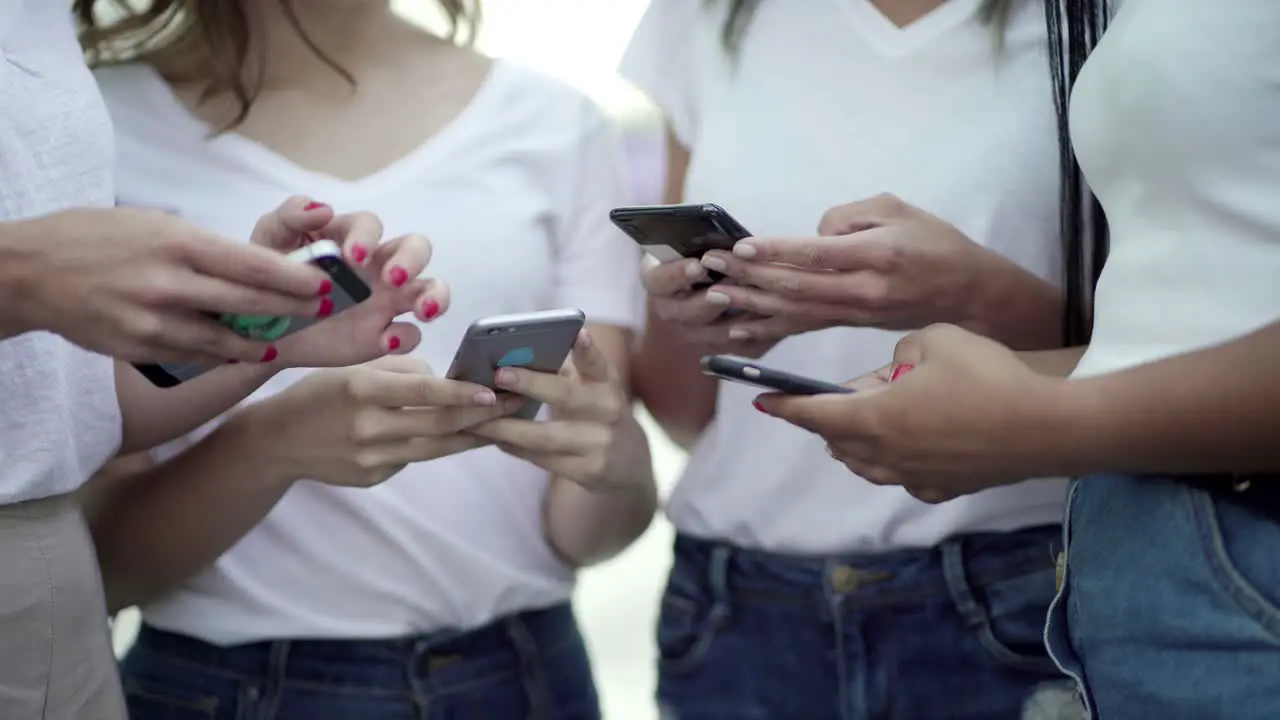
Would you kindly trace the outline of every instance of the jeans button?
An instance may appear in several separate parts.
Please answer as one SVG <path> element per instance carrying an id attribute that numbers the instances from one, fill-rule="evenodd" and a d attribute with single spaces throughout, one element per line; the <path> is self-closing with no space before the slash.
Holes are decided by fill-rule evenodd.
<path id="1" fill-rule="evenodd" d="M 831 587 L 834 592 L 841 594 L 846 594 L 855 591 L 859 586 L 861 582 L 858 571 L 854 568 L 847 565 L 840 565 L 831 570 L 830 581 Z"/>

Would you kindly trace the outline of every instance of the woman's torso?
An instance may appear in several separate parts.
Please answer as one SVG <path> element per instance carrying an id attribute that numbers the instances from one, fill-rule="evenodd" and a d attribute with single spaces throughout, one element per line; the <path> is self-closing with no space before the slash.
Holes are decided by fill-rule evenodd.
<path id="1" fill-rule="evenodd" d="M 1126 0 L 1080 77 L 1071 102 L 1072 139 L 1082 168 L 1108 215 L 1112 246 L 1096 292 L 1095 323 L 1091 345 L 1075 376 L 1097 375 L 1216 345 L 1280 320 L 1280 4 L 1267 0 L 1220 3 L 1209 0 Z"/>
<path id="2" fill-rule="evenodd" d="M 40 216 L 76 207 L 110 207 L 113 201 L 110 123 L 82 60 L 65 6 L 43 0 L 0 0 L 0 222 Z M 120 440 L 120 419 L 111 359 L 83 350 L 51 332 L 34 332 L 0 341 L 0 505 L 72 492 L 115 453 Z"/>
<path id="3" fill-rule="evenodd" d="M 954 0 L 902 30 L 892 25 L 868 3 L 843 0 L 807 4 L 804 10 L 783 2 L 762 2 L 732 64 L 719 46 L 719 13 L 679 7 L 671 0 L 669 13 L 682 12 L 688 78 L 667 97 L 690 98 L 671 120 L 692 150 L 685 188 L 686 201 L 720 203 L 756 235 L 811 236 L 826 208 L 888 192 L 951 222 L 974 240 L 1006 255 L 1039 277 L 1058 281 L 1058 154 L 1043 14 L 1037 1 L 1016 2 L 1000 59 L 995 58 L 992 31 L 978 20 L 978 1 Z M 827 554 L 930 546 L 958 532 L 999 531 L 1057 522 L 1061 515 L 1062 481 L 1037 481 L 990 491 L 939 506 L 920 504 L 900 489 L 871 486 L 828 457 L 819 438 L 755 411 L 750 404 L 756 390 L 725 382 L 719 386 L 717 415 L 692 454 L 687 471 L 667 504 L 668 515 L 682 532 L 772 551 Z M 769 366 L 836 382 L 888 364 L 901 333 L 840 327 L 783 340 L 761 360 Z M 622 67 L 643 85 L 651 48 L 637 47 L 663 20 L 655 3 Z"/>
<path id="4" fill-rule="evenodd" d="M 344 211 L 369 210 L 382 217 L 388 237 L 420 231 L 434 242 L 430 274 L 448 281 L 453 289 L 450 313 L 422 327 L 424 339 L 414 354 L 443 374 L 468 324 L 478 317 L 570 305 L 585 309 L 591 322 L 629 327 L 635 319 L 638 255 L 607 223 L 607 204 L 622 203 L 623 180 L 615 161 L 610 124 L 587 100 L 556 82 L 500 61 L 459 116 L 431 139 L 385 169 L 352 183 L 310 172 L 234 133 L 205 142 L 205 132 L 151 69 L 136 65 L 103 72 L 99 76 L 118 128 L 121 195 L 130 203 L 161 206 L 232 237 L 246 237 L 256 217 L 290 194 L 302 192 Z M 544 544 L 541 506 L 547 481 L 544 471 L 489 448 L 411 466 L 389 481 L 372 489 L 343 489 L 308 482 L 296 485 L 264 521 L 207 571 L 143 611 L 150 624 L 222 643 L 273 637 L 387 637 L 444 628 L 471 628 L 513 611 L 548 606 L 569 597 L 573 575 Z M 277 377 L 246 401 L 252 402 L 282 391 L 307 371 L 289 371 Z M 582 223 L 573 215 L 580 197 L 604 204 L 598 222 Z M 163 450 L 172 455 L 212 428 Z"/>

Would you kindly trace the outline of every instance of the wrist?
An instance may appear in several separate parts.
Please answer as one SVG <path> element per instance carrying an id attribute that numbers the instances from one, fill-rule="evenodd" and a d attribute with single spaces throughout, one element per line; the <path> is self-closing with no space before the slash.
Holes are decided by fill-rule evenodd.
<path id="1" fill-rule="evenodd" d="M 287 450 L 292 445 L 281 430 L 287 427 L 276 407 L 278 399 L 272 399 L 251 404 L 237 410 L 215 431 L 245 460 L 254 468 L 258 482 L 273 486 L 288 487 L 304 475 L 295 459 Z"/>
<path id="2" fill-rule="evenodd" d="M 1037 419 L 1023 424 L 1026 439 L 1021 446 L 1032 449 L 1030 474 L 1038 476 L 1052 475 L 1071 476 L 1096 471 L 1099 466 L 1094 455 L 1100 450 L 1097 442 L 1099 413 L 1104 403 L 1089 383 L 1063 378 L 1045 378 L 1039 380 L 1041 387 L 1035 394 L 1028 394 L 1034 404 L 1027 417 Z"/>
<path id="3" fill-rule="evenodd" d="M 39 308 L 44 301 L 42 283 L 49 274 L 44 262 L 40 245 L 30 227 L 31 221 L 18 221 L 0 224 L 0 285 L 0 337 L 9 337 L 32 331 L 50 329 L 39 318 Z"/>
<path id="4" fill-rule="evenodd" d="M 967 264 L 970 269 L 966 286 L 960 294 L 965 300 L 959 305 L 961 317 L 957 324 L 969 330 L 996 340 L 1016 350 L 1037 350 L 1061 347 L 1061 322 L 1063 298 L 1060 290 L 999 253 L 980 246 L 975 246 L 975 257 Z"/>

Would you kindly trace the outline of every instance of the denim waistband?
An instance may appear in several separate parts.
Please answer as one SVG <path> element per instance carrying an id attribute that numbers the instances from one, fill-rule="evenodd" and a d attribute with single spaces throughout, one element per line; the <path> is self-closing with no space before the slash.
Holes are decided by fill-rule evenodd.
<path id="1" fill-rule="evenodd" d="M 1225 474 L 1168 476 L 1172 480 L 1207 492 L 1227 502 L 1232 503 L 1268 518 L 1273 521 L 1280 522 L 1280 474 L 1272 473 L 1257 473 L 1251 474 L 1233 473 Z"/>
<path id="2" fill-rule="evenodd" d="M 677 583 L 679 574 L 692 572 L 733 595 L 777 602 L 794 601 L 809 603 L 815 596 L 845 595 L 844 608 L 853 609 L 908 603 L 932 596 L 947 595 L 1014 577 L 1053 568 L 1063 540 L 1059 525 L 1047 525 L 1003 533 L 982 533 L 953 537 L 931 548 L 894 550 L 880 553 L 858 553 L 823 556 L 791 555 L 738 547 L 722 542 L 680 535 L 675 542 L 676 568 L 672 580 Z"/>
<path id="3" fill-rule="evenodd" d="M 446 630 L 415 636 L 373 640 L 283 639 L 222 647 L 195 638 L 143 625 L 133 650 L 159 656 L 218 675 L 249 679 L 275 676 L 294 682 L 328 684 L 340 679 L 342 683 L 384 686 L 389 677 L 402 678 L 407 687 L 413 677 L 456 670 L 464 672 L 476 663 L 491 663 L 496 659 L 517 666 L 522 660 L 547 653 L 579 637 L 569 604 L 512 615 L 476 629 L 465 631 Z"/>

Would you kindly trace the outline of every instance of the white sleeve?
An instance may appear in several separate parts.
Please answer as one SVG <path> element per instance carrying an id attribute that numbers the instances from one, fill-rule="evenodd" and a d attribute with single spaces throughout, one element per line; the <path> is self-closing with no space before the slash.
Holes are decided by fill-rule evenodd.
<path id="1" fill-rule="evenodd" d="M 619 73 L 644 93 L 660 108 L 678 140 L 688 148 L 696 143 L 699 104 L 707 93 L 706 81 L 716 60 L 723 52 L 718 43 L 719 31 L 715 17 L 721 14 L 701 0 L 652 0 L 633 34 L 619 66 Z"/>
<path id="2" fill-rule="evenodd" d="M 590 323 L 605 324 L 639 331 L 643 322 L 644 296 L 640 280 L 642 253 L 638 246 L 609 220 L 609 210 L 628 204 L 630 195 L 620 139 L 612 121 L 592 104 L 584 102 L 588 106 L 580 140 L 571 150 L 576 156 L 565 189 L 555 233 L 555 299 L 557 307 L 581 308 Z"/>

